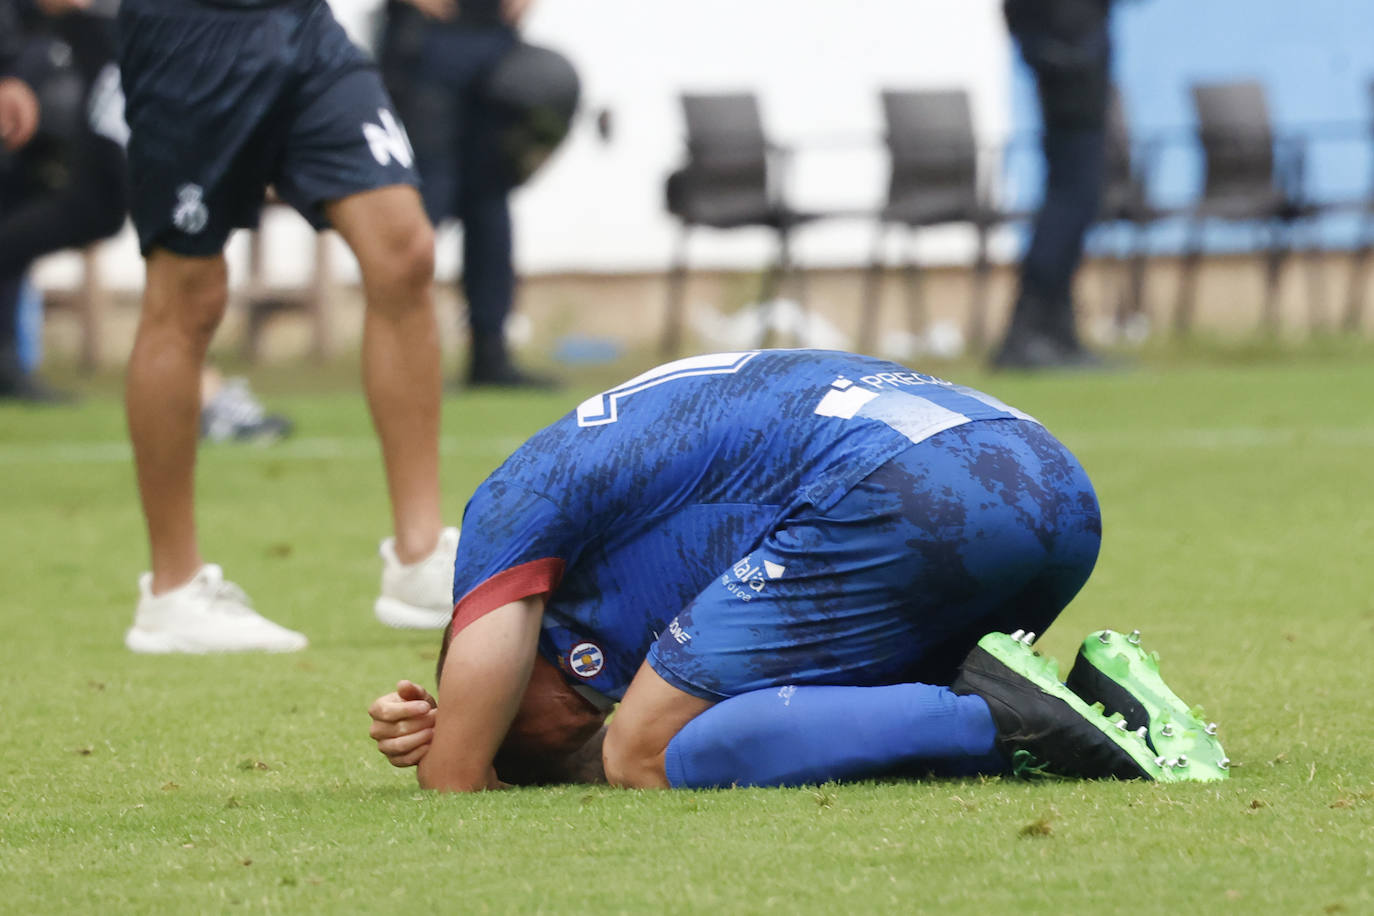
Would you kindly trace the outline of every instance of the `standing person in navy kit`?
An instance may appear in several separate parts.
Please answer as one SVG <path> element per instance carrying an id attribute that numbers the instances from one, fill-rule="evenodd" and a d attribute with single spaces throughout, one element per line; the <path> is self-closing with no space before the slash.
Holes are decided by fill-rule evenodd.
<path id="1" fill-rule="evenodd" d="M 125 0 L 119 11 L 120 67 L 127 101 L 132 212 L 148 267 L 142 311 L 128 370 L 126 400 L 139 486 L 151 544 L 152 572 L 142 577 L 135 625 L 126 636 L 127 647 L 138 652 L 292 651 L 305 647 L 306 637 L 258 616 L 216 565 L 202 562 L 196 535 L 193 498 L 201 371 L 208 343 L 226 308 L 228 289 L 223 247 L 232 228 L 255 226 L 268 185 L 316 226 L 337 229 L 359 260 L 367 303 L 362 348 L 364 386 L 382 450 L 395 535 L 382 543 L 384 565 L 377 617 L 391 626 L 442 626 L 451 611 L 451 570 L 458 532 L 441 528 L 438 471 L 440 356 L 432 302 L 433 232 L 418 195 L 410 145 L 371 61 L 350 42 L 323 0 Z"/>
<path id="2" fill-rule="evenodd" d="M 1046 169 L 1044 198 L 1034 220 L 1031 242 L 1021 264 L 1018 295 L 1006 336 L 991 360 L 997 369 L 1033 369 L 1092 366 L 1100 359 L 1083 347 L 1076 331 L 1072 295 L 1073 278 L 1081 259 L 1086 232 L 1098 213 L 1104 173 L 1105 127 L 1110 79 L 1109 9 L 1112 0 L 1004 0 L 1004 15 L 1024 59 L 1035 75 L 1043 125 L 1043 147 Z"/>
<path id="3" fill-rule="evenodd" d="M 435 224 L 454 216 L 463 226 L 463 286 L 471 344 L 466 382 L 470 386 L 551 387 L 554 380 L 521 370 L 511 360 L 503 330 L 513 302 L 515 284 L 509 195 L 512 185 L 499 143 L 500 117 L 483 95 L 483 81 L 519 40 L 516 30 L 531 0 L 389 0 L 380 56 L 383 75 L 412 136 L 426 210 Z"/>

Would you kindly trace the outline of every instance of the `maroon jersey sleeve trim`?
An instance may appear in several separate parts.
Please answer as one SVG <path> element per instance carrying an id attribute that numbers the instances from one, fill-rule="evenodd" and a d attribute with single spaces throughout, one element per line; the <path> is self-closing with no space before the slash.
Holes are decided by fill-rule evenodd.
<path id="1" fill-rule="evenodd" d="M 489 578 L 472 589 L 456 603 L 453 614 L 452 634 L 456 634 L 474 621 L 501 606 L 534 595 L 550 592 L 556 588 L 564 572 L 565 563 L 562 559 L 549 557 L 531 561 L 507 569 Z"/>

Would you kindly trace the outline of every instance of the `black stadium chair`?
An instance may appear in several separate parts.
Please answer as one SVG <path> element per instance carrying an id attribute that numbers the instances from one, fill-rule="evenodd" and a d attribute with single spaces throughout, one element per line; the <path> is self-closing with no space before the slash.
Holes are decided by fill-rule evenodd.
<path id="1" fill-rule="evenodd" d="M 1187 213 L 1189 225 L 1174 321 L 1175 332 L 1186 332 L 1191 326 L 1195 310 L 1196 274 L 1202 252 L 1202 232 L 1207 221 L 1258 223 L 1267 228 L 1265 295 L 1261 313 L 1263 326 L 1273 333 L 1279 326 L 1279 287 L 1282 269 L 1292 247 L 1298 223 L 1314 214 L 1314 209 L 1303 200 L 1303 151 L 1300 145 L 1275 143 L 1263 86 L 1255 81 L 1193 86 L 1192 93 L 1199 137 L 1205 161 L 1205 179 L 1202 194 Z M 1319 295 L 1311 297 L 1309 317 L 1316 324 Z"/>
<path id="2" fill-rule="evenodd" d="M 686 94 L 682 96 L 687 132 L 685 165 L 669 176 L 666 186 L 666 207 L 680 222 L 679 242 L 669 280 L 666 322 L 660 347 L 664 355 L 675 355 L 681 346 L 689 235 L 696 226 L 723 229 L 766 227 L 776 231 L 779 248 L 777 260 L 765 274 L 759 302 L 771 303 L 786 276 L 795 273 L 798 299 L 805 302 L 804 272 L 793 268 L 789 236 L 794 228 L 819 216 L 791 208 L 783 193 L 786 151 L 770 143 L 765 136 L 757 100 L 751 92 L 713 95 Z"/>
<path id="3" fill-rule="evenodd" d="M 884 246 L 891 227 L 908 231 L 945 224 L 970 224 L 976 229 L 977 241 L 968 331 L 971 344 L 980 345 L 986 337 L 986 291 L 989 268 L 987 245 L 990 228 L 1008 217 L 987 204 L 980 186 L 979 154 L 968 93 L 962 90 L 908 91 L 887 90 L 882 93 L 890 167 L 887 200 L 878 214 L 873 259 L 867 276 L 858 336 L 858 350 L 871 352 L 878 322 Z M 909 320 L 914 329 L 926 323 L 919 264 L 908 255 L 904 262 Z"/>

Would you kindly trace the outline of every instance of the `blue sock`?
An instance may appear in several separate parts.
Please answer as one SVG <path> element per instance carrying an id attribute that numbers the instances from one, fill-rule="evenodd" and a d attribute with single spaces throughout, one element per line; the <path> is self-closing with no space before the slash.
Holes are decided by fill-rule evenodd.
<path id="1" fill-rule="evenodd" d="M 1006 763 L 994 747 L 995 729 L 987 704 L 978 696 L 957 696 L 945 687 L 913 683 L 877 687 L 788 686 L 754 691 L 725 700 L 693 719 L 668 744 L 665 764 L 669 783 L 676 788 L 795 785 L 868 778 L 920 768 L 952 775 L 1006 771 Z"/>

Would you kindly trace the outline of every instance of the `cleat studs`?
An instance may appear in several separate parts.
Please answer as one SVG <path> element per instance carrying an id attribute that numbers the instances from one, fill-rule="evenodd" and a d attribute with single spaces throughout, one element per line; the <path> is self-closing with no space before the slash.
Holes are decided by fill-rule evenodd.
<path id="1" fill-rule="evenodd" d="M 1144 725 L 1137 728 L 1135 733 L 1143 740 L 1147 738 L 1147 729 Z"/>
<path id="2" fill-rule="evenodd" d="M 1127 637 L 1128 642 L 1133 645 L 1139 646 L 1141 642 L 1141 630 L 1135 629 Z"/>
<path id="3" fill-rule="evenodd" d="M 1117 729 L 1123 732 L 1128 732 L 1129 730 L 1124 720 L 1118 720 L 1113 724 Z"/>
<path id="4" fill-rule="evenodd" d="M 1178 767 L 1187 767 L 1189 763 L 1188 758 L 1184 755 L 1180 755 L 1175 762 Z"/>
<path id="5" fill-rule="evenodd" d="M 1174 737 L 1175 733 L 1175 729 L 1172 723 L 1165 723 L 1162 727 L 1160 732 L 1161 736 L 1167 738 Z"/>
<path id="6" fill-rule="evenodd" d="M 1165 765 L 1171 769 L 1179 766 L 1179 758 L 1172 758 L 1167 761 Z"/>
<path id="7" fill-rule="evenodd" d="M 1204 727 L 1204 733 L 1209 736 L 1215 736 L 1218 728 L 1217 723 L 1211 722 Z"/>
<path id="8" fill-rule="evenodd" d="M 1098 641 L 1104 645 L 1110 643 L 1110 638 L 1112 634 L 1112 630 L 1103 630 L 1097 634 Z"/>
<path id="9" fill-rule="evenodd" d="M 1025 631 L 1020 629 L 1016 629 L 1013 633 L 1010 634 L 1010 638 L 1015 641 L 1020 641 Z"/>
<path id="10" fill-rule="evenodd" d="M 1154 764 L 1160 767 L 1164 767 L 1167 765 L 1167 761 L 1165 757 L 1161 756 L 1157 756 L 1154 760 Z"/>
<path id="11" fill-rule="evenodd" d="M 1218 767 L 1223 770 L 1229 770 L 1231 761 L 1228 757 L 1222 757 L 1217 762 Z"/>
<path id="12" fill-rule="evenodd" d="M 1036 635 L 1034 632 L 1027 632 L 1023 637 L 1021 641 L 1028 647 L 1032 645 Z"/>

